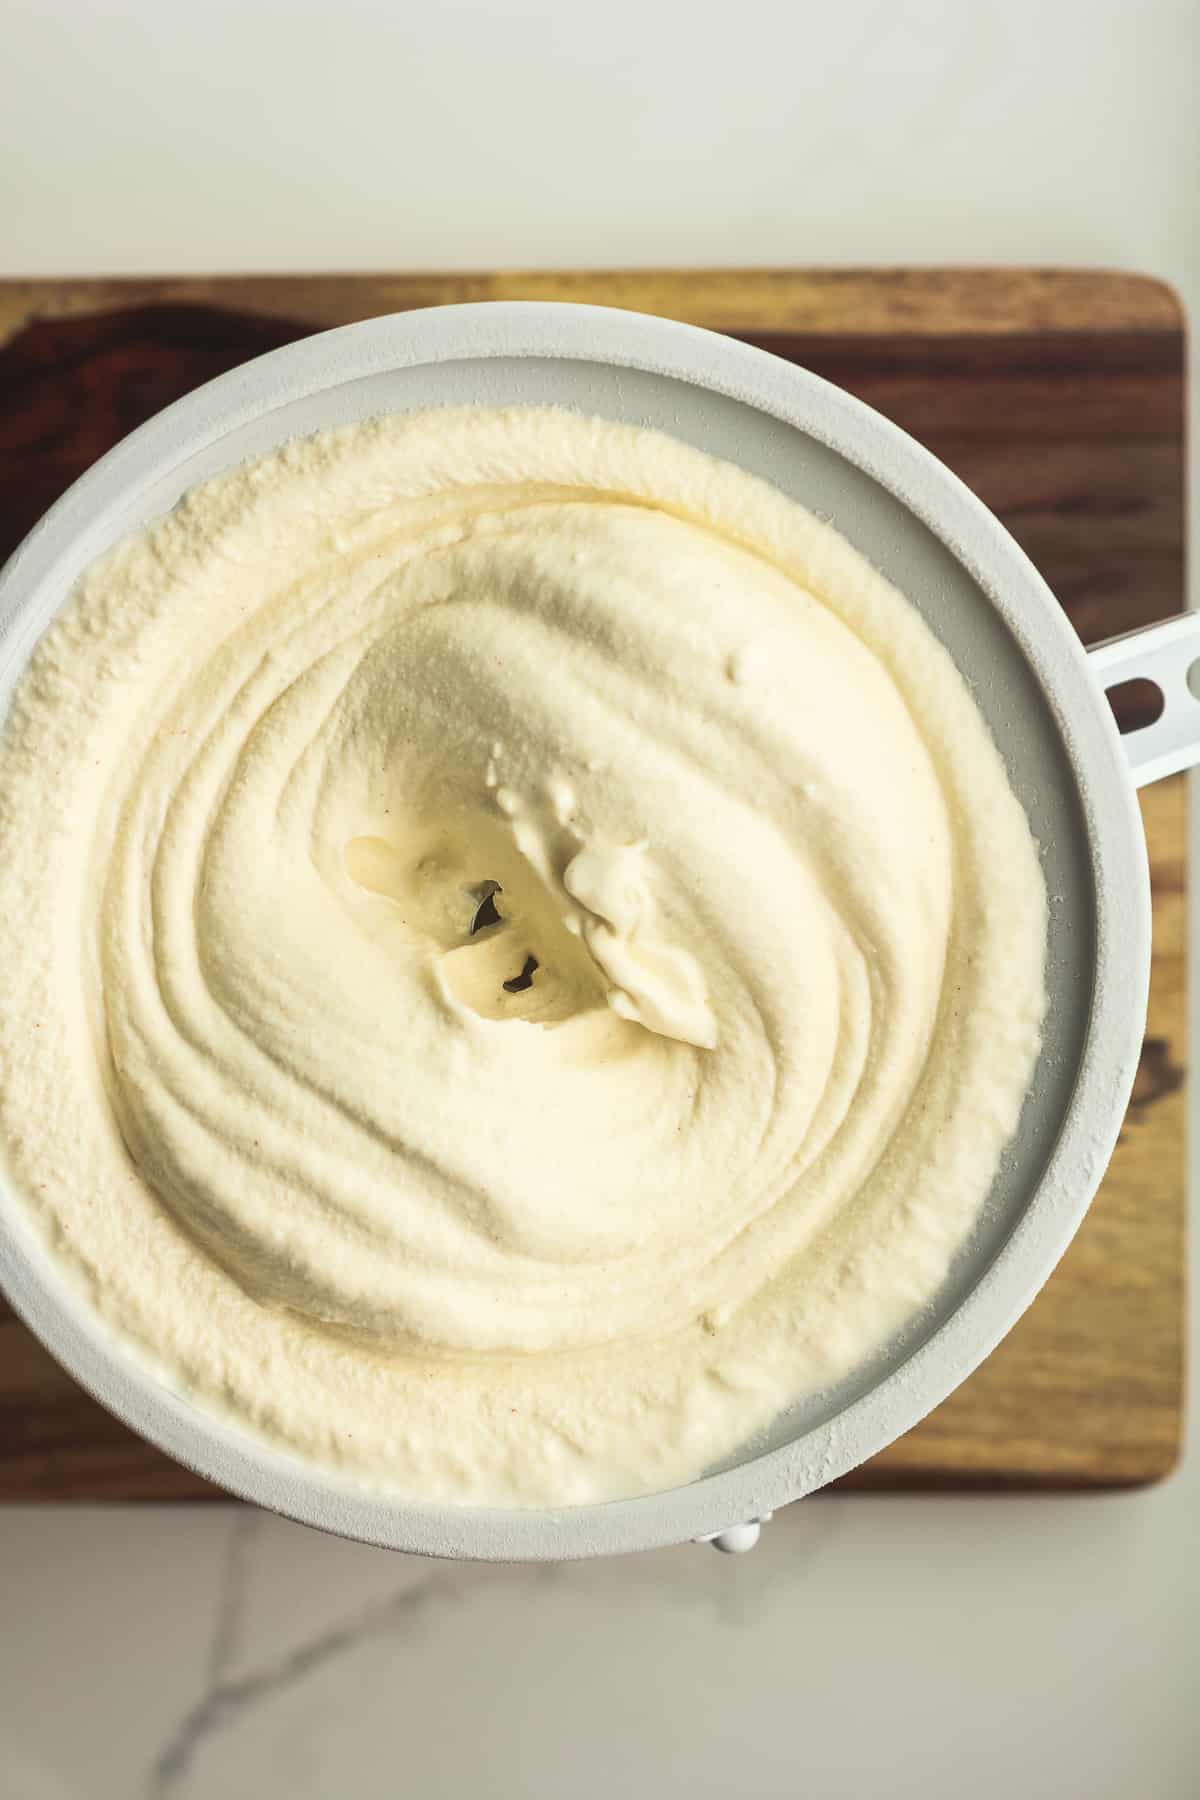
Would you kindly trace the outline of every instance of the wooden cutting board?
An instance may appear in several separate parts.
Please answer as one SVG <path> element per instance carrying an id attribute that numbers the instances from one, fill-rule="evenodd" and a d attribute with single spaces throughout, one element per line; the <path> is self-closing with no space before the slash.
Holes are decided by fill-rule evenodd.
<path id="1" fill-rule="evenodd" d="M 822 373 L 890 416 L 942 457 L 1001 517 L 1039 566 L 1085 641 L 1099 640 L 1182 608 L 1184 329 L 1175 296 L 1157 282 L 1117 274 L 1033 271 L 779 271 L 0 282 L 0 559 L 74 478 L 129 429 L 204 380 L 312 330 L 394 310 L 467 299 L 556 298 L 612 304 L 681 318 L 741 336 Z M 1111 1168 L 1079 1236 L 1031 1309 L 988 1362 L 929 1419 L 842 1484 L 849 1487 L 1117 1487 L 1153 1481 L 1171 1470 L 1180 1446 L 1183 1333 L 1185 786 L 1180 778 L 1145 791 L 1143 807 L 1153 871 L 1155 947 L 1149 1024 L 1134 1097 Z M 215 1491 L 134 1436 L 71 1382 L 0 1300 L 0 1497 L 14 1499 L 193 1498 Z"/>

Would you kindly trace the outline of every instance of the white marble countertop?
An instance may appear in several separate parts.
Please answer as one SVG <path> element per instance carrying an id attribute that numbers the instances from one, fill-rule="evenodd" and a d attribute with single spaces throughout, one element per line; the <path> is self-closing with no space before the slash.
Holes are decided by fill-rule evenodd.
<path id="1" fill-rule="evenodd" d="M 528 1570 L 441 1566 L 348 1545 L 234 1506 L 0 1511 L 0 1795 L 5 1800 L 358 1800 L 715 1795 L 1057 1800 L 1189 1800 L 1200 1791 L 1200 1451 L 1169 1484 L 1141 1495 L 1042 1499 L 823 1496 L 782 1514 L 743 1559 L 688 1548 L 601 1565 Z M 1136 268 L 1174 281 L 1194 316 L 1200 295 L 1200 8 L 1191 0 L 1019 0 L 805 3 L 745 0 L 736 9 L 624 0 L 586 11 L 561 0 L 395 7 L 386 0 L 200 0 L 45 0 L 8 9 L 0 132 L 0 273 L 20 274 L 693 263 L 1043 262 Z"/>

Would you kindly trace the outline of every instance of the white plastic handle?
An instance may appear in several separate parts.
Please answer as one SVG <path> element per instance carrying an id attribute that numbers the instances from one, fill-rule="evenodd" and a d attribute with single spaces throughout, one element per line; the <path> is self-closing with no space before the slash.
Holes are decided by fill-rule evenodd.
<path id="1" fill-rule="evenodd" d="M 1131 680 L 1148 680 L 1158 688 L 1164 700 L 1162 712 L 1153 723 L 1121 735 L 1135 785 L 1144 785 L 1200 763 L 1200 613 L 1187 613 L 1150 627 L 1113 638 L 1089 649 L 1088 662 L 1105 693 Z M 1188 676 L 1195 667 L 1194 689 Z"/>

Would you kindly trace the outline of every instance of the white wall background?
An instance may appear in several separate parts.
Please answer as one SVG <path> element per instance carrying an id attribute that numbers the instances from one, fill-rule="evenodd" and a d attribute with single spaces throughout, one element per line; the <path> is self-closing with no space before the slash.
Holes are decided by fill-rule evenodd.
<path id="1" fill-rule="evenodd" d="M 1128 264 L 1186 277 L 1197 257 L 1199 12 L 1193 0 L 822 0 L 611 0 L 587 7 L 574 0 L 329 0 L 8 0 L 0 159 L 5 218 L 0 254 L 10 271 L 93 273 L 602 264 L 1000 260 Z"/>
<path id="2" fill-rule="evenodd" d="M 0 1512 L 0 1791 L 7 1800 L 128 1800 L 132 1796 L 579 1796 L 911 1796 L 1094 1800 L 1190 1800 L 1200 1792 L 1200 1455 L 1190 1450 L 1180 1476 L 1147 1495 L 1086 1499 L 826 1499 L 791 1510 L 743 1562 L 687 1550 L 562 1572 L 433 1569 L 226 1508 Z M 1195 316 L 1200 295 L 1200 5 L 1194 0 L 914 0 L 665 4 L 660 0 L 375 3 L 283 4 L 276 0 L 0 0 L 0 274 L 123 273 L 710 263 L 1040 262 L 1137 268 L 1172 280 Z"/>

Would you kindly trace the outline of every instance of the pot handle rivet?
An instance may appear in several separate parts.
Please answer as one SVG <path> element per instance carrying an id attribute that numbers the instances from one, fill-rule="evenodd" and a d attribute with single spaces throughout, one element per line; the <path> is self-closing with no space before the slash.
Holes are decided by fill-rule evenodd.
<path id="1" fill-rule="evenodd" d="M 709 1543 L 714 1549 L 727 1554 L 741 1554 L 754 1548 L 759 1539 L 762 1525 L 769 1521 L 773 1514 L 767 1513 L 757 1518 L 697 1539 L 698 1543 Z"/>

